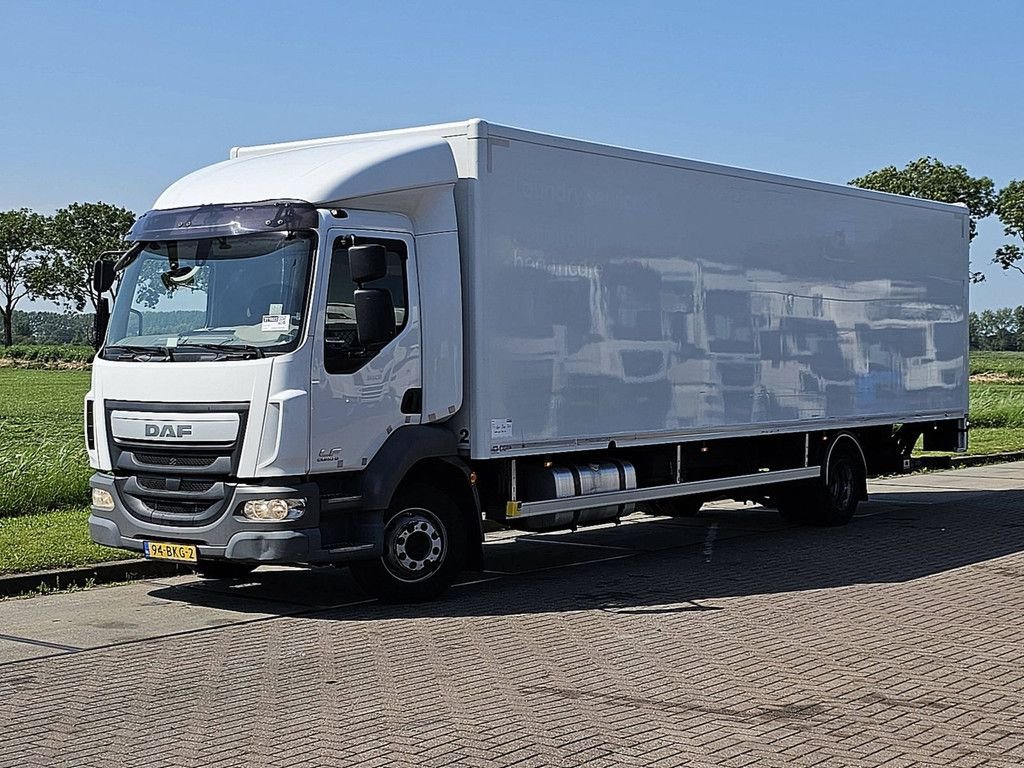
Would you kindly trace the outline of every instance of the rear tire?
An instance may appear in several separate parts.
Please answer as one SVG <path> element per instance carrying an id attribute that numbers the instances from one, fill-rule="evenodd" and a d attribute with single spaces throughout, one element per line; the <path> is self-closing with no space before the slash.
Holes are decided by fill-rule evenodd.
<path id="1" fill-rule="evenodd" d="M 448 497 L 428 485 L 409 485 L 398 493 L 385 515 L 383 553 L 378 559 L 351 563 L 350 568 L 355 580 L 363 590 L 385 602 L 417 602 L 435 598 L 444 593 L 463 569 L 467 558 L 467 536 L 456 504 Z"/>
<path id="2" fill-rule="evenodd" d="M 782 519 L 793 524 L 832 527 L 846 524 L 852 519 L 862 495 L 866 473 L 858 451 L 847 441 L 836 447 L 829 463 L 827 481 L 819 480 L 808 483 L 795 484 L 778 492 L 775 496 L 775 502 Z"/>
<path id="3" fill-rule="evenodd" d="M 813 523 L 823 526 L 835 526 L 847 524 L 852 518 L 859 503 L 866 478 L 866 472 L 858 451 L 845 440 L 842 445 L 836 448 L 829 465 L 827 481 L 821 489 L 822 499 L 821 511 Z"/>
<path id="4" fill-rule="evenodd" d="M 209 561 L 197 563 L 194 567 L 195 572 L 201 579 L 240 579 L 246 577 L 255 570 L 257 564 L 240 562 L 222 561 Z"/>

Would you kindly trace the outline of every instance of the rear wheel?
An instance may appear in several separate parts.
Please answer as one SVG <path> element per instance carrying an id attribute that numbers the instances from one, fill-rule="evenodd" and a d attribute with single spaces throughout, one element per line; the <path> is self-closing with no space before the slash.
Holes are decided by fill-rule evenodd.
<path id="1" fill-rule="evenodd" d="M 208 561 L 197 563 L 194 567 L 196 574 L 202 579 L 238 579 L 246 577 L 256 568 L 256 564 L 226 561 Z"/>
<path id="2" fill-rule="evenodd" d="M 865 481 L 865 470 L 858 451 L 847 443 L 836 449 L 830 462 L 827 481 L 823 489 L 823 502 L 819 518 L 814 522 L 819 525 L 834 526 L 846 524 L 852 519 L 861 497 L 861 490 Z"/>
<path id="3" fill-rule="evenodd" d="M 774 498 L 781 516 L 788 522 L 804 525 L 833 526 L 844 525 L 852 519 L 862 494 L 866 472 L 858 450 L 850 441 L 846 440 L 836 446 L 829 462 L 827 479 L 795 484 L 778 492 Z"/>
<path id="4" fill-rule="evenodd" d="M 351 563 L 350 569 L 357 583 L 368 593 L 386 602 L 413 602 L 431 599 L 440 595 L 448 588 L 464 567 L 467 555 L 466 531 L 461 522 L 458 508 L 452 500 L 429 486 L 413 485 L 399 492 L 385 516 L 383 551 L 379 559 Z"/>

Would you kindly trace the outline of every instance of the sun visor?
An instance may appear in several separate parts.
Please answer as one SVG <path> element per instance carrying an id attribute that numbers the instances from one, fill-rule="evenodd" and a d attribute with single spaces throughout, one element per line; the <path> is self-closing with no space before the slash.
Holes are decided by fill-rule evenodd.
<path id="1" fill-rule="evenodd" d="M 152 210 L 142 215 L 130 229 L 126 239 L 133 242 L 147 242 L 221 237 L 270 232 L 281 232 L 316 229 L 319 219 L 316 207 L 306 201 L 290 200 L 278 200 L 243 204 L 216 204 L 161 210 Z"/>

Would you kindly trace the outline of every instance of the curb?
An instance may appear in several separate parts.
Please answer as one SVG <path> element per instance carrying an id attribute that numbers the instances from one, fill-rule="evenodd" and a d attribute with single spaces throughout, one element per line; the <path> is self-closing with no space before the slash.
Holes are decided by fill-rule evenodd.
<path id="1" fill-rule="evenodd" d="M 1012 451 L 1002 453 L 967 456 L 949 456 L 923 457 L 914 460 L 914 468 L 937 469 L 954 469 L 986 465 L 988 464 L 1020 461 L 1024 460 L 1024 451 Z"/>
<path id="2" fill-rule="evenodd" d="M 172 562 L 138 559 L 130 559 L 89 565 L 64 569 L 59 569 L 18 574 L 0 575 L 0 598 L 20 595 L 32 592 L 63 589 L 74 586 L 136 580 L 142 578 L 155 578 L 188 574 L 192 572 L 189 567 Z"/>

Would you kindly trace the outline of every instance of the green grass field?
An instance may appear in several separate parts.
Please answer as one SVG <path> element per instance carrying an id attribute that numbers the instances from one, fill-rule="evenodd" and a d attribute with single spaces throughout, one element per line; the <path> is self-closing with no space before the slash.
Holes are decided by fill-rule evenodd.
<path id="1" fill-rule="evenodd" d="M 0 503 L 0 517 L 87 503 L 87 484 L 90 473 L 83 441 L 83 399 L 89 385 L 89 371 L 0 368 Z"/>
<path id="2" fill-rule="evenodd" d="M 970 454 L 985 454 L 1024 450 L 1024 352 L 972 352 L 970 362 L 971 374 L 970 397 L 970 420 L 972 427 L 970 435 Z"/>
<path id="3" fill-rule="evenodd" d="M 1020 384 L 1024 384 L 1024 352 L 992 352 L 972 351 L 970 355 L 970 371 L 972 376 L 996 375 L 993 377 L 1005 377 Z"/>
<path id="4" fill-rule="evenodd" d="M 87 529 L 88 507 L 82 506 L 54 510 L 0 519 L 0 574 L 25 572 L 82 565 L 106 561 L 131 559 L 131 553 L 94 544 L 89 540 Z"/>
<path id="5" fill-rule="evenodd" d="M 45 370 L 0 367 L 0 574 L 125 558 L 125 552 L 92 545 L 86 531 L 89 471 L 82 435 L 82 402 L 89 385 L 89 371 Z M 1024 353 L 971 353 L 972 382 L 970 396 L 971 421 L 970 454 L 982 454 L 1024 450 Z"/>
<path id="6" fill-rule="evenodd" d="M 0 574 L 76 565 L 124 558 L 126 553 L 94 545 L 88 538 L 85 522 L 88 515 L 88 479 L 90 475 L 82 434 L 83 399 L 89 385 L 89 371 L 0 368 Z"/>

